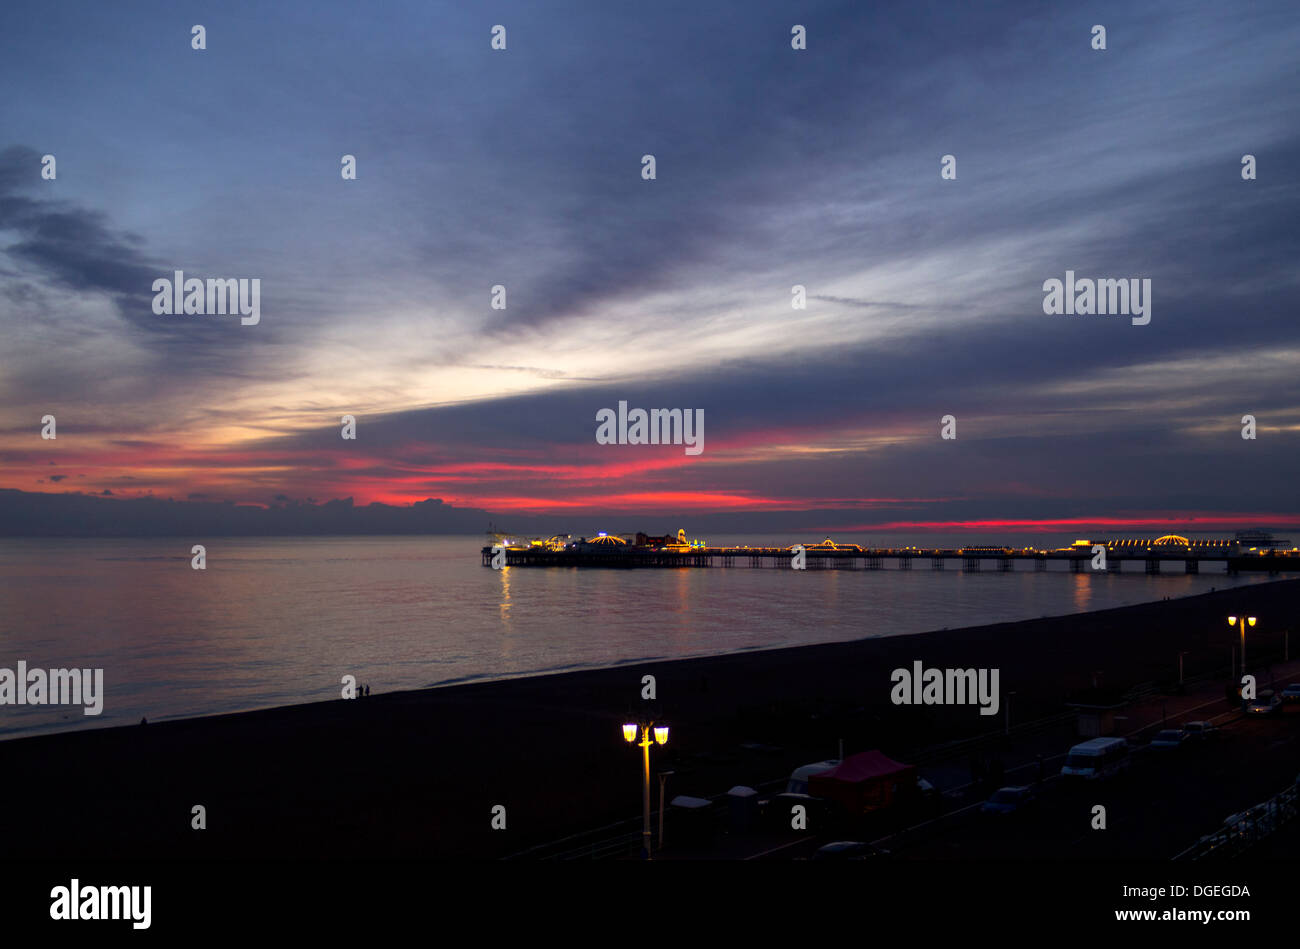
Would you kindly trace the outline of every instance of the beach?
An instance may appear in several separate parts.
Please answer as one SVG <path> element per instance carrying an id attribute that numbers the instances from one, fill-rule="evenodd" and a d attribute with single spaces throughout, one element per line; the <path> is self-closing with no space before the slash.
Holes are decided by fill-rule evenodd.
<path id="1" fill-rule="evenodd" d="M 392 693 L 323 702 L 243 713 L 15 739 L 0 743 L 7 840 L 12 857 L 221 858 L 348 857 L 493 858 L 640 814 L 641 752 L 623 742 L 621 724 L 652 714 L 672 727 L 667 745 L 652 750 L 652 770 L 674 770 L 669 795 L 711 796 L 778 777 L 800 764 L 835 756 L 841 738 L 848 753 L 876 747 L 899 759 L 944 741 L 1002 728 L 1010 691 L 1013 723 L 1060 713 L 1070 694 L 1095 685 L 1117 691 L 1148 683 L 1174 687 L 1182 651 L 1186 676 L 1224 675 L 1237 634 L 1226 624 L 1230 613 L 1256 616 L 1247 648 L 1253 671 L 1263 674 L 1265 658 L 1283 653 L 1283 634 L 1298 618 L 1300 580 L 1284 580 L 1132 607 L 995 625 L 611 668 Z M 976 705 L 893 705 L 891 672 L 919 661 L 926 667 L 998 669 L 1003 700 L 997 717 L 981 716 Z M 645 675 L 655 676 L 656 701 L 641 699 Z M 492 829 L 496 806 L 505 807 L 505 830 Z M 203 807 L 206 829 L 193 829 L 195 805 Z"/>

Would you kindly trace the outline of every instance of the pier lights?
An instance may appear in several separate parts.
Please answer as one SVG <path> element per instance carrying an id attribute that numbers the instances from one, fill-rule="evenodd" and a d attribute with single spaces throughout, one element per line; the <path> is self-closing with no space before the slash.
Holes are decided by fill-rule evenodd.
<path id="1" fill-rule="evenodd" d="M 1246 664 L 1245 657 L 1245 638 L 1247 625 L 1254 627 L 1257 621 L 1254 616 L 1246 617 L 1228 616 L 1228 622 L 1230 627 L 1239 626 L 1241 638 L 1241 677 L 1245 675 Z"/>
<path id="2" fill-rule="evenodd" d="M 643 752 L 643 836 L 642 859 L 650 859 L 651 837 L 650 808 L 650 747 L 654 744 L 665 745 L 669 736 L 669 727 L 665 724 L 651 723 L 627 723 L 622 726 L 625 742 L 639 744 Z M 635 742 L 639 732 L 642 736 L 640 742 Z"/>

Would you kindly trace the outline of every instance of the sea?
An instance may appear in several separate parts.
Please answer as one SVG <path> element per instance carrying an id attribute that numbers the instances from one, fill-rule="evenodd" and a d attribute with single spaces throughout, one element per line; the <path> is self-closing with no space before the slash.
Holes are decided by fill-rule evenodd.
<path id="1" fill-rule="evenodd" d="M 189 539 L 0 539 L 0 667 L 103 669 L 102 713 L 87 716 L 82 706 L 0 705 L 0 739 L 73 729 L 95 728 L 339 699 L 345 675 L 378 693 L 626 664 L 884 636 L 1100 610 L 1268 580 L 1264 574 L 1228 575 L 1222 565 L 1201 564 L 1201 573 L 1147 575 L 1138 563 L 1119 573 L 1070 573 L 1063 563 L 1038 573 L 1026 561 L 1007 574 L 986 563 L 983 572 L 933 571 L 928 560 L 916 560 L 912 571 L 728 568 L 694 569 L 486 568 L 479 553 L 487 536 L 212 538 L 206 540 L 206 568 L 194 570 Z M 837 535 L 834 540 L 874 546 L 954 547 L 976 543 L 1065 547 L 1073 536 Z M 818 542 L 820 536 L 708 536 L 709 545 L 781 545 Z"/>

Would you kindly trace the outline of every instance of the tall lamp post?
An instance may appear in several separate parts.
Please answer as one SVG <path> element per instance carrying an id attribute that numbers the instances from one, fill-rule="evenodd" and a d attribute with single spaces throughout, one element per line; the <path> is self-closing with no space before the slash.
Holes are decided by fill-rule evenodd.
<path id="1" fill-rule="evenodd" d="M 664 835 L 664 814 L 665 786 L 667 778 L 675 774 L 673 770 L 659 772 L 659 787 L 660 791 L 659 802 L 659 812 L 658 845 L 661 850 L 663 849 Z"/>
<path id="2" fill-rule="evenodd" d="M 651 745 L 656 743 L 660 745 L 666 744 L 669 733 L 668 725 L 651 723 L 628 723 L 623 725 L 623 736 L 629 744 L 639 744 L 643 751 L 644 775 L 643 813 L 644 817 L 642 859 L 650 859 L 651 845 L 650 800 L 650 760 L 649 753 Z M 642 733 L 642 741 L 636 742 L 638 731 Z"/>
<path id="3" fill-rule="evenodd" d="M 1240 617 L 1234 616 L 1229 616 L 1228 621 L 1230 627 L 1239 626 L 1241 638 L 1240 663 L 1241 676 L 1244 677 L 1246 665 L 1245 652 L 1245 644 L 1246 628 L 1247 624 L 1253 628 L 1256 624 L 1256 617 L 1252 616 L 1248 617 L 1244 616 Z"/>

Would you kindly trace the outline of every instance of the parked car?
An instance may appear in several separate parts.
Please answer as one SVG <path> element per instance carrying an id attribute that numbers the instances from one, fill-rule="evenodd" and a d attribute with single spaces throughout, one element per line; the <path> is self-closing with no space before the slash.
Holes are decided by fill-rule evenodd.
<path id="1" fill-rule="evenodd" d="M 981 813 L 1004 816 L 1020 813 L 1033 806 L 1037 799 L 1035 792 L 1029 787 L 1024 786 L 1002 787 L 981 805 Z"/>
<path id="2" fill-rule="evenodd" d="M 1217 726 L 1207 721 L 1187 722 L 1183 727 L 1191 741 L 1204 740 L 1218 737 L 1219 732 Z"/>
<path id="3" fill-rule="evenodd" d="M 1188 731 L 1180 728 L 1162 730 L 1150 741 L 1150 747 L 1158 749 L 1181 749 L 1190 737 Z"/>
<path id="4" fill-rule="evenodd" d="M 822 846 L 809 858 L 813 860 L 864 860 L 881 857 L 886 857 L 890 855 L 890 851 L 875 847 L 870 843 L 855 841 L 837 841 Z"/>
<path id="5" fill-rule="evenodd" d="M 1291 683 L 1282 692 L 1282 699 L 1285 704 L 1293 704 L 1300 703 L 1300 683 Z"/>
<path id="6" fill-rule="evenodd" d="M 772 829 L 792 830 L 793 806 L 798 805 L 803 806 L 808 830 L 813 831 L 825 829 L 832 817 L 833 813 L 830 803 L 824 799 L 805 794 L 785 792 L 758 802 L 759 821 L 764 825 Z"/>
<path id="7" fill-rule="evenodd" d="M 799 767 L 793 771 L 787 783 L 786 792 L 804 794 L 808 793 L 808 782 L 810 777 L 815 774 L 820 774 L 833 769 L 840 764 L 840 759 L 829 759 Z"/>
<path id="8" fill-rule="evenodd" d="M 1254 700 L 1245 700 L 1244 705 L 1245 714 L 1253 716 L 1277 714 L 1282 708 L 1282 699 L 1272 689 L 1260 691 Z"/>

